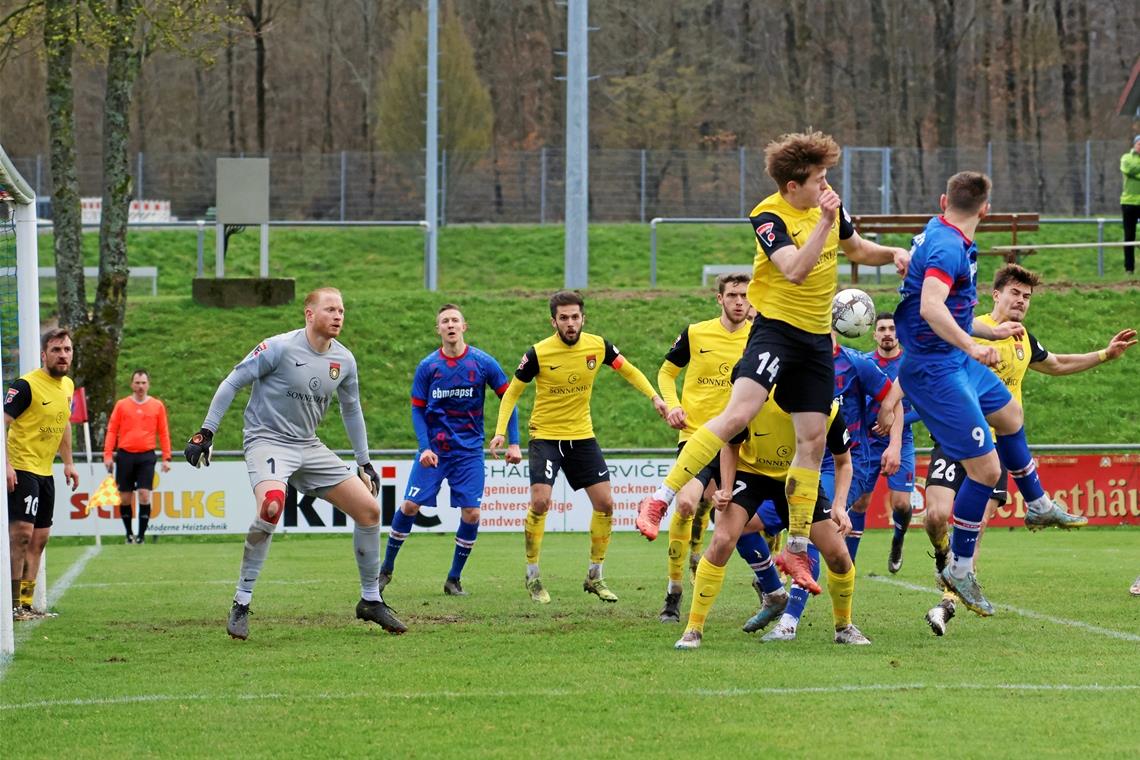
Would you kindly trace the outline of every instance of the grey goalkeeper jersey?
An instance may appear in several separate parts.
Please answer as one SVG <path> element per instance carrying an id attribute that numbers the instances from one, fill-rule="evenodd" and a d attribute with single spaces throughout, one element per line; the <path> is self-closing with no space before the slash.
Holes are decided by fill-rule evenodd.
<path id="1" fill-rule="evenodd" d="M 215 432 L 239 389 L 252 384 L 252 391 L 244 413 L 244 441 L 246 446 L 257 441 L 302 445 L 317 443 L 316 429 L 327 411 L 334 391 L 339 399 L 343 421 L 359 465 L 369 462 L 366 431 L 359 398 L 357 366 L 353 354 L 334 338 L 326 353 L 317 353 L 309 344 L 303 328 L 268 338 L 252 350 L 230 373 L 218 387 L 202 427 Z"/>

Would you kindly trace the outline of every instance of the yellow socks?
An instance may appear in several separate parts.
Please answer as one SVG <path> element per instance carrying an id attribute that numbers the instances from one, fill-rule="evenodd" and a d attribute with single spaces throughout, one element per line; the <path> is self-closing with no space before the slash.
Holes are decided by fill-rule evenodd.
<path id="1" fill-rule="evenodd" d="M 687 630 L 703 631 L 706 618 L 721 589 L 725 574 L 725 567 L 714 565 L 702 556 L 697 568 L 694 586 L 694 592 L 688 620 Z"/>
<path id="2" fill-rule="evenodd" d="M 538 565 L 545 528 L 546 513 L 539 515 L 528 509 L 525 521 L 524 529 L 526 560 L 529 565 Z"/>
<path id="3" fill-rule="evenodd" d="M 703 425 L 691 436 L 680 453 L 676 462 L 665 479 L 665 486 L 674 492 L 678 491 L 712 461 L 726 443 Z"/>
<path id="4" fill-rule="evenodd" d="M 690 542 L 690 553 L 694 555 L 699 555 L 703 547 L 703 539 L 709 523 L 712 509 L 712 503 L 708 501 L 703 500 L 698 503 L 695 513 L 692 525 L 692 530 Z"/>
<path id="5" fill-rule="evenodd" d="M 851 624 L 851 614 L 853 602 L 853 594 L 855 582 L 855 569 L 853 565 L 845 574 L 837 574 L 828 569 L 828 591 L 832 600 L 835 629 L 839 630 Z"/>
<path id="6" fill-rule="evenodd" d="M 36 580 L 20 580 L 20 584 L 18 602 L 19 606 L 26 606 L 31 607 L 33 602 Z"/>
<path id="7" fill-rule="evenodd" d="M 694 516 L 682 516 L 679 511 L 675 511 L 671 520 L 668 536 L 669 541 L 668 548 L 668 576 L 670 581 L 680 583 L 683 575 L 683 563 L 685 555 L 685 544 L 690 541 L 694 520 Z"/>
<path id="8" fill-rule="evenodd" d="M 793 466 L 789 468 L 786 483 L 786 492 L 788 497 L 789 519 L 789 535 L 793 537 L 808 537 L 813 514 L 818 495 L 820 478 L 818 470 Z"/>
<path id="9" fill-rule="evenodd" d="M 607 515 L 593 510 L 590 525 L 590 538 L 591 542 L 590 555 L 590 563 L 599 565 L 604 562 L 610 541 L 612 530 L 612 515 Z"/>

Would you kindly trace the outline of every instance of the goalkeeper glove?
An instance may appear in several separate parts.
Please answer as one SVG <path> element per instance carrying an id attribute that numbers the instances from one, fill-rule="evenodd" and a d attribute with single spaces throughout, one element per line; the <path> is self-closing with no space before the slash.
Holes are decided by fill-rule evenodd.
<path id="1" fill-rule="evenodd" d="M 379 476 L 370 462 L 358 467 L 357 472 L 358 476 L 364 483 L 374 498 L 378 497 L 379 491 Z"/>
<path id="2" fill-rule="evenodd" d="M 190 438 L 184 450 L 184 455 L 189 464 L 195 467 L 209 466 L 212 450 L 212 442 L 213 434 L 209 429 L 202 428 Z"/>

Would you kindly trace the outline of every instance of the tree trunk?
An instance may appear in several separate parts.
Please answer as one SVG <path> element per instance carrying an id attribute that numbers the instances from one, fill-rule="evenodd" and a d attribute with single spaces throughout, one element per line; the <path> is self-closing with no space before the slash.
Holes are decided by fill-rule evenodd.
<path id="1" fill-rule="evenodd" d="M 877 96 L 872 109 L 879 111 L 881 120 L 880 137 L 884 145 L 893 145 L 896 132 L 895 126 L 896 110 L 892 105 L 892 82 L 889 59 L 888 22 L 884 0 L 870 0 L 870 13 L 872 24 L 872 43 L 869 52 L 870 81 L 875 89 Z"/>
<path id="2" fill-rule="evenodd" d="M 266 49 L 264 35 L 272 20 L 263 0 L 254 0 L 254 7 L 247 5 L 244 14 L 252 28 L 255 47 L 255 90 L 257 142 L 259 154 L 266 155 L 266 105 L 267 96 L 266 73 Z"/>
<path id="3" fill-rule="evenodd" d="M 117 365 L 127 301 L 128 264 L 126 239 L 129 207 L 132 196 L 129 148 L 132 91 L 138 76 L 140 53 L 136 48 L 135 23 L 138 11 L 137 0 L 117 0 L 114 17 L 108 22 L 115 25 L 108 49 L 103 126 L 103 208 L 100 229 L 99 279 L 91 322 L 76 332 L 76 383 L 86 387 L 95 440 L 102 440 L 107 420 L 115 402 Z"/>
<path id="4" fill-rule="evenodd" d="M 1001 9 L 1002 19 L 1002 46 L 1004 69 L 1005 134 L 1005 138 L 1010 148 L 1018 137 L 1017 88 L 1018 76 L 1015 45 L 1013 17 L 1015 8 L 1013 0 L 1003 0 Z"/>
<path id="5" fill-rule="evenodd" d="M 45 4 L 44 36 L 47 64 L 46 88 L 51 151 L 53 239 L 57 277 L 57 300 L 60 325 L 75 329 L 87 322 L 88 318 L 83 270 L 81 212 L 76 162 L 74 104 L 72 63 L 76 30 L 72 24 L 75 17 L 74 3 L 69 0 L 48 0 Z"/>
<path id="6" fill-rule="evenodd" d="M 932 0 L 931 4 L 934 11 L 934 97 L 938 147 L 944 150 L 955 146 L 957 129 L 957 64 L 955 30 L 954 0 Z"/>

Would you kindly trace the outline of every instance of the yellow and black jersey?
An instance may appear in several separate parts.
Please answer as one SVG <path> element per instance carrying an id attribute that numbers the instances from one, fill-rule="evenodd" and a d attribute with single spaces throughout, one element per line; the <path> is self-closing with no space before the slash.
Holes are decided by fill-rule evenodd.
<path id="1" fill-rule="evenodd" d="M 661 394 L 669 408 L 682 407 L 686 415 L 686 427 L 680 432 L 679 441 L 686 441 L 699 427 L 722 411 L 728 401 L 732 386 L 731 371 L 742 354 L 751 328 L 751 322 L 747 321 L 734 332 L 729 332 L 718 318 L 688 325 L 674 341 L 659 371 L 658 382 Z M 681 400 L 677 399 L 675 379 L 685 367 Z"/>
<path id="2" fill-rule="evenodd" d="M 19 377 L 6 392 L 4 403 L 4 413 L 13 419 L 7 431 L 8 460 L 13 468 L 43 476 L 51 476 L 54 458 L 69 423 L 74 385 L 69 377 L 55 378 L 41 368 Z"/>
<path id="3" fill-rule="evenodd" d="M 737 470 L 757 474 L 779 480 L 785 480 L 796 450 L 796 437 L 791 415 L 777 405 L 772 393 L 742 434 L 748 437 L 740 443 Z M 851 448 L 851 439 L 837 400 L 831 406 L 826 442 L 829 451 L 834 455 L 842 454 Z"/>
<path id="4" fill-rule="evenodd" d="M 604 363 L 618 369 L 625 360 L 617 348 L 603 337 L 583 332 L 573 345 L 567 345 L 557 333 L 527 349 L 515 373 L 515 377 L 525 383 L 536 380 L 536 397 L 528 427 L 531 438 L 570 440 L 590 438 L 594 436 L 590 406 L 594 382 L 600 366 Z"/>
<path id="5" fill-rule="evenodd" d="M 802 247 L 821 218 L 821 210 L 817 207 L 806 210 L 795 209 L 777 192 L 760 202 L 749 214 L 757 240 L 757 247 L 752 278 L 748 290 L 749 301 L 759 314 L 770 319 L 780 320 L 812 334 L 830 334 L 832 301 L 836 291 L 839 241 L 850 238 L 854 233 L 854 227 L 845 209 L 841 206 L 818 261 L 802 284 L 796 285 L 790 282 L 769 258 L 772 253 L 787 246 Z"/>
<path id="6" fill-rule="evenodd" d="M 1026 331 L 1024 335 L 997 340 L 974 339 L 980 344 L 995 347 L 999 353 L 999 363 L 991 368 L 1007 387 L 1020 405 L 1022 398 L 1022 383 L 1030 364 L 1041 362 L 1048 358 L 1049 353 L 1032 334 Z M 998 323 L 988 314 L 977 319 L 990 327 L 996 327 Z"/>

